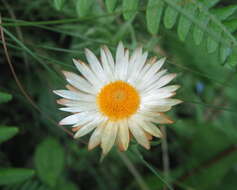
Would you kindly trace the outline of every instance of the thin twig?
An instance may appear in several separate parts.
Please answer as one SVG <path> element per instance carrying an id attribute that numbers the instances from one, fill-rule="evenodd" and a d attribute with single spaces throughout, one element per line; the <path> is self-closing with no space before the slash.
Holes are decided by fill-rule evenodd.
<path id="1" fill-rule="evenodd" d="M 197 173 L 204 169 L 209 168 L 215 164 L 216 164 L 228 156 L 237 151 L 237 147 L 236 145 L 232 145 L 230 146 L 224 150 L 215 155 L 214 157 L 200 164 L 201 165 L 197 167 L 192 169 L 177 179 L 178 182 L 183 181 L 184 181 L 188 178 L 195 175 Z"/>
<path id="2" fill-rule="evenodd" d="M 2 26 L 0 25 L 0 32 L 1 37 L 4 51 L 7 61 L 7 62 L 9 66 L 13 76 L 15 80 L 17 85 L 21 92 L 33 107 L 39 112 L 46 117 L 49 121 L 53 123 L 67 133 L 68 135 L 73 136 L 73 133 L 68 130 L 62 126 L 57 124 L 57 122 L 50 118 L 48 117 L 50 116 L 45 115 L 40 109 L 30 96 L 25 90 L 23 86 L 17 76 L 14 68 L 11 61 L 8 51 L 6 43 Z M 2 23 L 1 14 L 0 17 L 0 24 L 1 24 Z"/>
<path id="3" fill-rule="evenodd" d="M 8 11 L 12 19 L 16 20 L 16 17 L 14 11 L 12 11 L 12 9 L 10 5 L 9 5 L 7 1 L 3 0 L 2 1 L 4 5 Z M 16 33 L 19 38 L 23 43 L 24 41 L 23 34 L 20 28 L 20 26 L 16 26 L 15 29 L 16 27 Z M 27 59 L 26 53 L 23 51 L 22 53 L 23 55 L 24 63 L 27 63 L 28 62 Z"/>

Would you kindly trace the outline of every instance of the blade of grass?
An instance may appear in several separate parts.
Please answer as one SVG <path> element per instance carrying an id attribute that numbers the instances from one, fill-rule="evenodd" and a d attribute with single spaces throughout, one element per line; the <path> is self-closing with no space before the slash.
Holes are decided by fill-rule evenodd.
<path id="1" fill-rule="evenodd" d="M 139 157 L 141 161 L 154 175 L 166 185 L 169 190 L 174 190 L 171 186 L 166 179 L 165 179 L 157 172 L 155 168 L 152 167 L 154 166 L 152 166 L 144 159 L 142 155 L 139 151 L 137 147 L 137 145 L 133 150 L 134 153 Z"/>

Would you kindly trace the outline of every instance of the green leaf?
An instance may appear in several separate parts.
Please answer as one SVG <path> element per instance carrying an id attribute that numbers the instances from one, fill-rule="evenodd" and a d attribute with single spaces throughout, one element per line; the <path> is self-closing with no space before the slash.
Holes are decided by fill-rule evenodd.
<path id="1" fill-rule="evenodd" d="M 204 7 L 210 8 L 214 6 L 222 0 L 201 0 L 199 1 L 203 1 L 202 2 L 204 5 Z"/>
<path id="2" fill-rule="evenodd" d="M 147 25 L 148 31 L 152 34 L 157 34 L 157 32 L 158 32 L 161 19 L 163 10 L 164 8 L 164 2 L 161 0 L 149 0 L 147 5 L 146 14 Z"/>
<path id="3" fill-rule="evenodd" d="M 90 9 L 92 5 L 94 0 L 76 0 L 76 7 L 77 13 L 79 17 L 83 17 L 87 16 L 90 11 Z"/>
<path id="4" fill-rule="evenodd" d="M 227 130 L 228 132 L 230 126 L 226 125 L 224 126 L 221 124 L 217 125 L 213 125 L 208 122 L 198 124 L 192 121 L 188 122 L 181 122 L 174 127 L 178 135 L 185 138 L 187 143 L 184 143 L 183 146 L 187 148 L 190 154 L 184 156 L 183 165 L 183 169 L 182 173 L 188 173 L 190 169 L 196 168 L 200 168 L 193 173 L 193 175 L 187 176 L 184 183 L 188 186 L 192 186 L 193 189 L 200 190 L 204 190 L 215 189 L 219 186 L 222 179 L 229 170 L 234 167 L 236 162 L 237 156 L 237 152 L 229 152 L 229 155 L 220 156 L 221 159 L 217 158 L 217 160 L 213 160 L 211 159 L 215 157 L 225 150 L 229 149 L 230 147 L 234 147 L 236 140 L 227 135 Z M 193 142 L 188 145 L 186 144 L 189 142 Z M 211 160 L 214 162 L 208 162 L 208 160 Z M 209 164 L 202 164 L 207 163 Z"/>
<path id="5" fill-rule="evenodd" d="M 35 163 L 37 171 L 38 174 L 41 180 L 46 184 L 47 184 L 52 187 L 56 185 L 58 178 L 61 173 L 64 166 L 64 153 L 62 148 L 60 144 L 55 139 L 51 138 L 48 138 L 45 140 L 40 144 L 38 146 L 36 150 L 35 157 Z"/>
<path id="6" fill-rule="evenodd" d="M 184 16 L 181 16 L 179 20 L 177 32 L 178 32 L 178 35 L 181 41 L 185 41 L 186 38 L 188 34 L 192 24 L 192 22 Z M 195 15 L 196 8 L 197 8 L 192 2 L 188 1 L 187 1 L 183 9 L 190 15 Z"/>
<path id="7" fill-rule="evenodd" d="M 216 39 L 221 38 L 221 32 L 220 27 L 215 24 L 210 24 L 210 28 L 211 28 L 214 33 L 215 31 L 216 38 L 214 39 L 213 37 L 209 36 L 208 35 L 207 42 L 207 47 L 208 53 L 212 53 L 216 51 L 218 46 L 218 43 Z"/>
<path id="8" fill-rule="evenodd" d="M 54 6 L 57 10 L 61 10 L 63 8 L 65 1 L 66 0 L 54 0 Z"/>
<path id="9" fill-rule="evenodd" d="M 237 29 L 237 19 L 233 19 L 231 20 L 226 21 L 222 24 L 224 24 L 228 30 L 232 33 L 236 31 Z"/>
<path id="10" fill-rule="evenodd" d="M 118 0 L 105 0 L 105 4 L 107 9 L 109 13 L 112 13 L 115 8 L 117 1 Z"/>
<path id="11" fill-rule="evenodd" d="M 168 6 L 165 11 L 164 16 L 164 26 L 168 29 L 170 29 L 175 25 L 178 14 L 178 13 L 173 7 L 169 6 Z M 177 3 L 181 1 L 179 0 L 175 0 L 173 1 Z"/>
<path id="12" fill-rule="evenodd" d="M 237 64 L 237 47 L 235 46 L 232 50 L 232 52 L 230 56 L 228 57 L 227 64 L 232 67 L 235 67 Z"/>
<path id="13" fill-rule="evenodd" d="M 4 142 L 16 135 L 18 132 L 19 131 L 18 128 L 14 127 L 12 127 L 0 126 L 0 143 Z"/>
<path id="14" fill-rule="evenodd" d="M 30 169 L 18 168 L 1 168 L 0 171 L 0 185 L 7 185 L 21 182 L 30 178 L 35 174 L 34 170 Z"/>
<path id="15" fill-rule="evenodd" d="M 202 42 L 204 34 L 204 30 L 195 25 L 193 31 L 193 38 L 196 45 L 198 45 Z M 209 20 L 206 15 L 203 11 L 199 11 L 197 15 L 197 18 L 199 22 L 203 27 L 204 28 L 206 27 L 209 21 Z"/>
<path id="16" fill-rule="evenodd" d="M 40 190 L 42 187 L 41 182 L 38 181 L 34 179 L 30 180 L 28 180 L 22 184 L 21 184 L 19 188 L 15 188 L 18 190 L 30 190 L 28 189 L 33 190 Z M 42 190 L 49 190 L 49 189 L 48 187 L 44 187 L 44 189 Z M 39 187 L 40 186 L 41 186 L 40 188 Z"/>
<path id="17" fill-rule="evenodd" d="M 113 41 L 117 43 L 122 40 L 124 36 L 128 33 L 129 29 L 130 26 L 131 28 L 131 20 L 124 22 L 120 27 L 116 33 L 114 35 Z"/>
<path id="18" fill-rule="evenodd" d="M 135 17 L 137 11 L 138 5 L 139 0 L 123 0 L 122 7 L 123 5 L 123 16 L 125 20 L 128 20 L 134 17 Z"/>
<path id="19" fill-rule="evenodd" d="M 224 177 L 232 167 L 236 164 L 237 154 L 236 152 L 233 152 L 233 153 L 226 157 L 220 162 L 216 163 L 217 164 L 212 164 L 206 169 L 204 169 L 199 173 L 193 177 L 196 183 L 196 187 L 193 188 L 202 190 L 207 189 L 205 190 L 213 189 L 217 189 L 215 188 L 219 187 L 220 183 Z"/>
<path id="20" fill-rule="evenodd" d="M 221 20 L 225 20 L 236 12 L 237 8 L 237 5 L 229 5 L 231 6 L 227 6 L 213 9 L 211 12 L 213 14 L 217 17 L 217 19 Z"/>
<path id="21" fill-rule="evenodd" d="M 0 104 L 3 103 L 9 102 L 12 98 L 12 95 L 7 93 L 0 92 Z"/>
<path id="22" fill-rule="evenodd" d="M 220 58 L 222 63 L 226 61 L 227 57 L 231 54 L 231 48 L 222 46 L 220 49 Z"/>

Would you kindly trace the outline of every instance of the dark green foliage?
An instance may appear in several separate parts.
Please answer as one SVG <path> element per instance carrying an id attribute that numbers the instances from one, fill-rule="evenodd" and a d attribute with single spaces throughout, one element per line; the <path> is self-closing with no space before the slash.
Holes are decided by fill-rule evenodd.
<path id="1" fill-rule="evenodd" d="M 40 144 L 38 146 L 35 153 L 35 165 L 39 176 L 42 181 L 50 186 L 54 187 L 56 184 L 60 174 L 61 173 L 64 166 L 64 155 L 63 150 L 61 146 L 55 139 L 51 138 L 47 138 Z"/>
<path id="2" fill-rule="evenodd" d="M 18 128 L 14 127 L 12 127 L 0 126 L 0 143 L 4 142 L 16 135 L 18 132 Z"/>
<path id="3" fill-rule="evenodd" d="M 89 0 L 38 0 L 34 1 L 24 0 L 6 1 L 1 1 L 1 12 L 4 32 L 8 50 L 15 72 L 25 91 L 33 102 L 26 98 L 19 89 L 10 70 L 0 40 L 0 127 L 0 189 L 7 190 L 76 190 L 93 189 L 97 190 L 118 189 L 130 190 L 134 189 L 151 190 L 163 189 L 206 190 L 236 189 L 237 131 L 236 125 L 237 101 L 236 97 L 237 87 L 237 77 L 236 73 L 237 53 L 236 35 L 237 29 L 237 3 L 233 0 Z M 58 111 L 55 101 L 57 97 L 51 92 L 56 89 L 63 89 L 66 83 L 60 70 L 66 70 L 78 73 L 72 62 L 72 58 L 77 58 L 85 61 L 84 48 L 90 48 L 98 57 L 100 45 L 107 45 L 114 55 L 119 40 L 123 42 L 126 48 L 132 50 L 141 45 L 149 52 L 149 56 L 167 57 L 167 61 L 164 67 L 170 72 L 179 74 L 174 83 L 181 85 L 176 96 L 185 102 L 171 110 L 168 114 L 176 123 L 164 126 L 167 136 L 168 150 L 163 147 L 164 143 L 161 139 L 153 138 L 151 150 L 147 151 L 140 147 L 132 138 L 128 152 L 118 153 L 115 147 L 100 164 L 100 147 L 92 151 L 87 150 L 88 135 L 77 140 L 68 135 L 57 125 L 58 121 L 68 114 Z M 165 164 L 163 160 L 166 151 L 168 151 L 169 163 L 169 172 L 164 172 Z M 71 130 L 67 125 L 66 129 Z"/>
<path id="4" fill-rule="evenodd" d="M 32 177 L 34 174 L 35 173 L 34 170 L 29 169 L 15 168 L 1 168 L 0 171 L 0 185 L 7 185 L 21 182 L 26 180 Z"/>
<path id="5" fill-rule="evenodd" d="M 7 93 L 0 92 L 0 104 L 3 103 L 5 103 L 11 100 L 12 99 L 12 95 Z"/>

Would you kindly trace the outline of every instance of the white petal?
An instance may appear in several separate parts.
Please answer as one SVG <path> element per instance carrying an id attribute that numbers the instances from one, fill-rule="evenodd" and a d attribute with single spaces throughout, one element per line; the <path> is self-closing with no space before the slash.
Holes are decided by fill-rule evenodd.
<path id="1" fill-rule="evenodd" d="M 162 113 L 152 112 L 141 112 L 140 110 L 139 114 L 143 119 L 144 121 L 157 123 L 160 124 L 172 124 L 173 122 L 169 117 Z"/>
<path id="2" fill-rule="evenodd" d="M 95 94 L 96 92 L 92 85 L 84 79 L 76 74 L 71 72 L 63 71 L 64 76 L 65 74 L 66 79 L 70 84 L 79 89 L 82 91 L 92 94 Z"/>
<path id="3" fill-rule="evenodd" d="M 129 133 L 128 124 L 127 120 L 122 120 L 119 124 L 118 138 L 119 146 L 122 151 L 126 151 L 128 147 L 129 141 Z"/>
<path id="4" fill-rule="evenodd" d="M 142 98 L 142 102 L 144 102 L 144 104 L 145 104 L 150 101 L 159 101 L 160 99 L 172 97 L 175 93 L 173 92 L 169 93 L 165 92 L 161 93 L 156 93 L 155 95 L 155 93 L 144 95 Z"/>
<path id="5" fill-rule="evenodd" d="M 160 130 L 157 126 L 150 122 L 142 122 L 142 126 L 145 131 L 156 137 L 162 137 L 162 134 Z"/>
<path id="6" fill-rule="evenodd" d="M 129 75 L 131 75 L 128 80 L 128 82 L 134 85 L 138 84 L 137 83 L 137 80 L 140 79 L 140 73 L 142 69 L 143 68 L 147 58 L 148 54 L 146 51 L 143 55 L 142 53 L 142 56 L 137 58 L 136 62 L 135 60 L 134 68 L 132 68 L 131 74 Z M 132 64 L 130 63 L 129 63 L 130 65 Z"/>
<path id="7" fill-rule="evenodd" d="M 146 136 L 139 123 L 139 121 L 135 121 L 138 119 L 132 119 L 132 118 L 128 120 L 129 128 L 131 132 L 135 138 L 137 142 L 147 149 L 151 148 L 150 147 L 150 144 Z"/>
<path id="8" fill-rule="evenodd" d="M 91 136 L 88 144 L 88 149 L 91 150 L 97 146 L 101 143 L 101 139 L 105 125 L 105 123 L 103 123 L 99 125 L 95 130 Z"/>
<path id="9" fill-rule="evenodd" d="M 141 58 L 142 59 L 138 60 L 139 64 L 138 62 L 137 74 L 140 74 L 140 72 L 145 64 L 147 59 L 148 53 L 149 52 L 144 52 L 144 53 Z"/>
<path id="10" fill-rule="evenodd" d="M 131 80 L 136 73 L 137 73 L 138 63 L 140 63 L 139 61 L 142 57 L 142 48 L 140 47 L 136 49 L 133 53 L 129 61 L 128 70 L 129 75 L 130 75 L 128 79 L 128 81 L 132 81 Z"/>
<path id="11" fill-rule="evenodd" d="M 110 51 L 107 47 L 108 46 L 103 46 L 103 48 L 101 48 L 101 58 L 102 64 L 104 71 L 106 74 L 110 82 L 114 80 L 114 68 L 115 66 L 114 61 L 112 55 Z"/>
<path id="12" fill-rule="evenodd" d="M 63 119 L 58 123 L 61 125 L 72 125 L 78 122 L 79 118 L 79 114 L 81 113 L 76 113 L 78 114 L 74 114 L 67 117 Z"/>
<path id="13" fill-rule="evenodd" d="M 54 90 L 53 92 L 58 95 L 64 98 L 72 100 L 79 100 L 94 101 L 95 99 L 96 98 L 90 95 L 88 95 L 78 92 L 79 93 L 67 90 Z"/>
<path id="14" fill-rule="evenodd" d="M 165 92 L 173 92 L 180 88 L 180 86 L 178 85 L 171 85 L 161 88 L 160 87 L 157 91 L 158 93 Z"/>
<path id="15" fill-rule="evenodd" d="M 97 77 L 98 78 L 105 83 L 107 81 L 107 77 L 106 77 L 103 69 L 98 59 L 97 58 L 89 49 L 85 49 L 85 54 L 90 66 L 94 73 Z"/>
<path id="16" fill-rule="evenodd" d="M 153 69 L 156 71 L 154 72 L 158 72 L 165 62 L 166 60 L 165 56 L 164 58 L 159 59 L 155 64 L 154 62 Z"/>
<path id="17" fill-rule="evenodd" d="M 76 124 L 78 127 L 78 125 L 82 125 L 94 119 L 92 118 L 96 116 L 96 112 L 89 111 L 87 112 L 83 112 L 71 115 L 63 119 L 58 123 L 61 125 L 71 125 Z"/>
<path id="18" fill-rule="evenodd" d="M 167 84 L 177 76 L 177 74 L 171 73 L 173 74 L 168 74 L 160 78 L 157 84 L 156 88 L 159 88 L 165 86 Z"/>
<path id="19" fill-rule="evenodd" d="M 148 64 L 144 65 L 144 66 L 141 70 L 139 76 L 141 77 L 137 77 L 137 81 L 136 83 L 139 87 L 140 83 L 142 83 L 144 78 L 144 74 L 150 69 L 151 65 L 149 64 Z"/>
<path id="20" fill-rule="evenodd" d="M 167 98 L 165 99 L 161 99 L 158 101 L 153 101 L 155 102 L 150 101 L 145 104 L 147 104 L 155 106 L 172 106 L 182 103 L 182 101 L 177 99 Z"/>
<path id="21" fill-rule="evenodd" d="M 81 128 L 75 133 L 74 138 L 79 138 L 91 132 L 96 126 L 95 124 L 88 124 L 86 125 Z"/>
<path id="22" fill-rule="evenodd" d="M 119 43 L 116 54 L 116 58 L 115 73 L 116 80 L 124 80 L 124 82 L 127 78 L 127 73 L 129 58 L 129 51 L 127 50 L 125 51 L 122 43 Z"/>
<path id="23" fill-rule="evenodd" d="M 150 112 L 167 112 L 168 111 L 173 107 L 169 106 L 157 106 L 142 104 L 144 105 L 139 106 L 142 108 L 139 110 Z"/>
<path id="24" fill-rule="evenodd" d="M 160 88 L 156 89 L 158 88 L 155 88 L 155 84 L 154 86 L 150 86 L 149 89 L 148 89 L 143 92 L 143 96 L 146 96 L 148 94 L 156 94 L 163 93 L 161 94 L 166 93 L 171 93 L 175 91 L 179 88 L 181 87 L 178 85 L 171 85 Z"/>
<path id="25" fill-rule="evenodd" d="M 118 126 L 116 122 L 109 122 L 105 127 L 104 131 L 103 132 L 101 145 L 103 153 L 103 155 L 106 155 L 110 150 L 114 144 L 117 134 L 118 128 Z"/>
<path id="26" fill-rule="evenodd" d="M 94 87 L 95 89 L 96 87 L 97 91 L 101 88 L 103 84 L 102 81 L 99 80 L 95 75 L 88 67 L 86 64 L 79 60 L 78 61 L 74 59 L 73 60 L 73 61 L 77 68 L 81 73 Z"/>
<path id="27" fill-rule="evenodd" d="M 129 51 L 127 50 L 125 50 L 125 53 L 123 61 L 123 65 L 120 75 L 120 79 L 126 81 L 127 80 L 129 75 L 128 71 L 129 59 Z"/>
<path id="28" fill-rule="evenodd" d="M 116 55 L 116 64 L 121 64 L 122 62 L 123 56 L 124 58 L 124 47 L 122 42 L 119 42 L 119 44 L 117 48 Z"/>
<path id="29" fill-rule="evenodd" d="M 86 112 L 82 112 L 78 113 L 81 114 L 79 119 L 77 123 L 72 126 L 73 127 L 77 127 L 82 125 L 86 125 L 85 124 L 92 121 L 99 122 L 103 121 L 105 118 L 105 117 L 101 115 L 101 114 L 96 111 L 84 111 Z"/>
<path id="30" fill-rule="evenodd" d="M 160 60 L 153 64 L 146 64 L 151 66 L 149 68 L 143 75 L 142 78 L 142 83 L 140 83 L 138 88 L 141 89 L 148 88 L 151 84 L 159 79 L 166 71 L 167 70 L 164 70 L 160 72 L 157 74 L 156 74 L 162 66 L 164 64 L 165 58 L 161 59 Z"/>
<path id="31" fill-rule="evenodd" d="M 100 116 L 101 115 L 96 115 L 98 116 L 93 117 L 91 121 L 87 123 L 78 130 L 74 136 L 74 138 L 78 138 L 83 136 L 87 134 L 93 130 L 93 129 L 97 127 L 102 123 L 104 122 L 105 118 Z"/>
<path id="32" fill-rule="evenodd" d="M 145 93 L 149 91 L 154 89 L 156 87 L 154 86 L 158 84 L 156 83 L 160 80 L 159 79 L 168 71 L 165 69 L 160 71 L 156 74 L 152 75 L 148 78 L 145 79 L 144 77 L 142 81 L 137 88 L 143 93 Z"/>
<path id="33" fill-rule="evenodd" d="M 79 112 L 88 111 L 97 110 L 97 106 L 95 104 L 91 103 L 86 103 L 84 102 L 76 106 L 71 107 L 59 108 L 59 110 L 67 112 Z"/>
<path id="34" fill-rule="evenodd" d="M 92 107 L 92 106 L 96 107 L 96 101 L 94 100 L 90 102 L 82 101 L 78 100 L 74 101 L 76 100 L 69 100 L 65 99 L 62 101 L 63 100 L 59 101 L 58 100 L 59 104 L 69 107 L 79 107 L 83 108 L 86 107 L 84 108 L 88 107 Z"/>
<path id="35" fill-rule="evenodd" d="M 158 60 L 156 63 L 152 64 L 151 68 L 145 73 L 144 78 L 149 78 L 149 77 L 154 75 L 154 74 L 158 72 L 165 62 L 166 58 L 161 58 L 163 59 Z"/>

